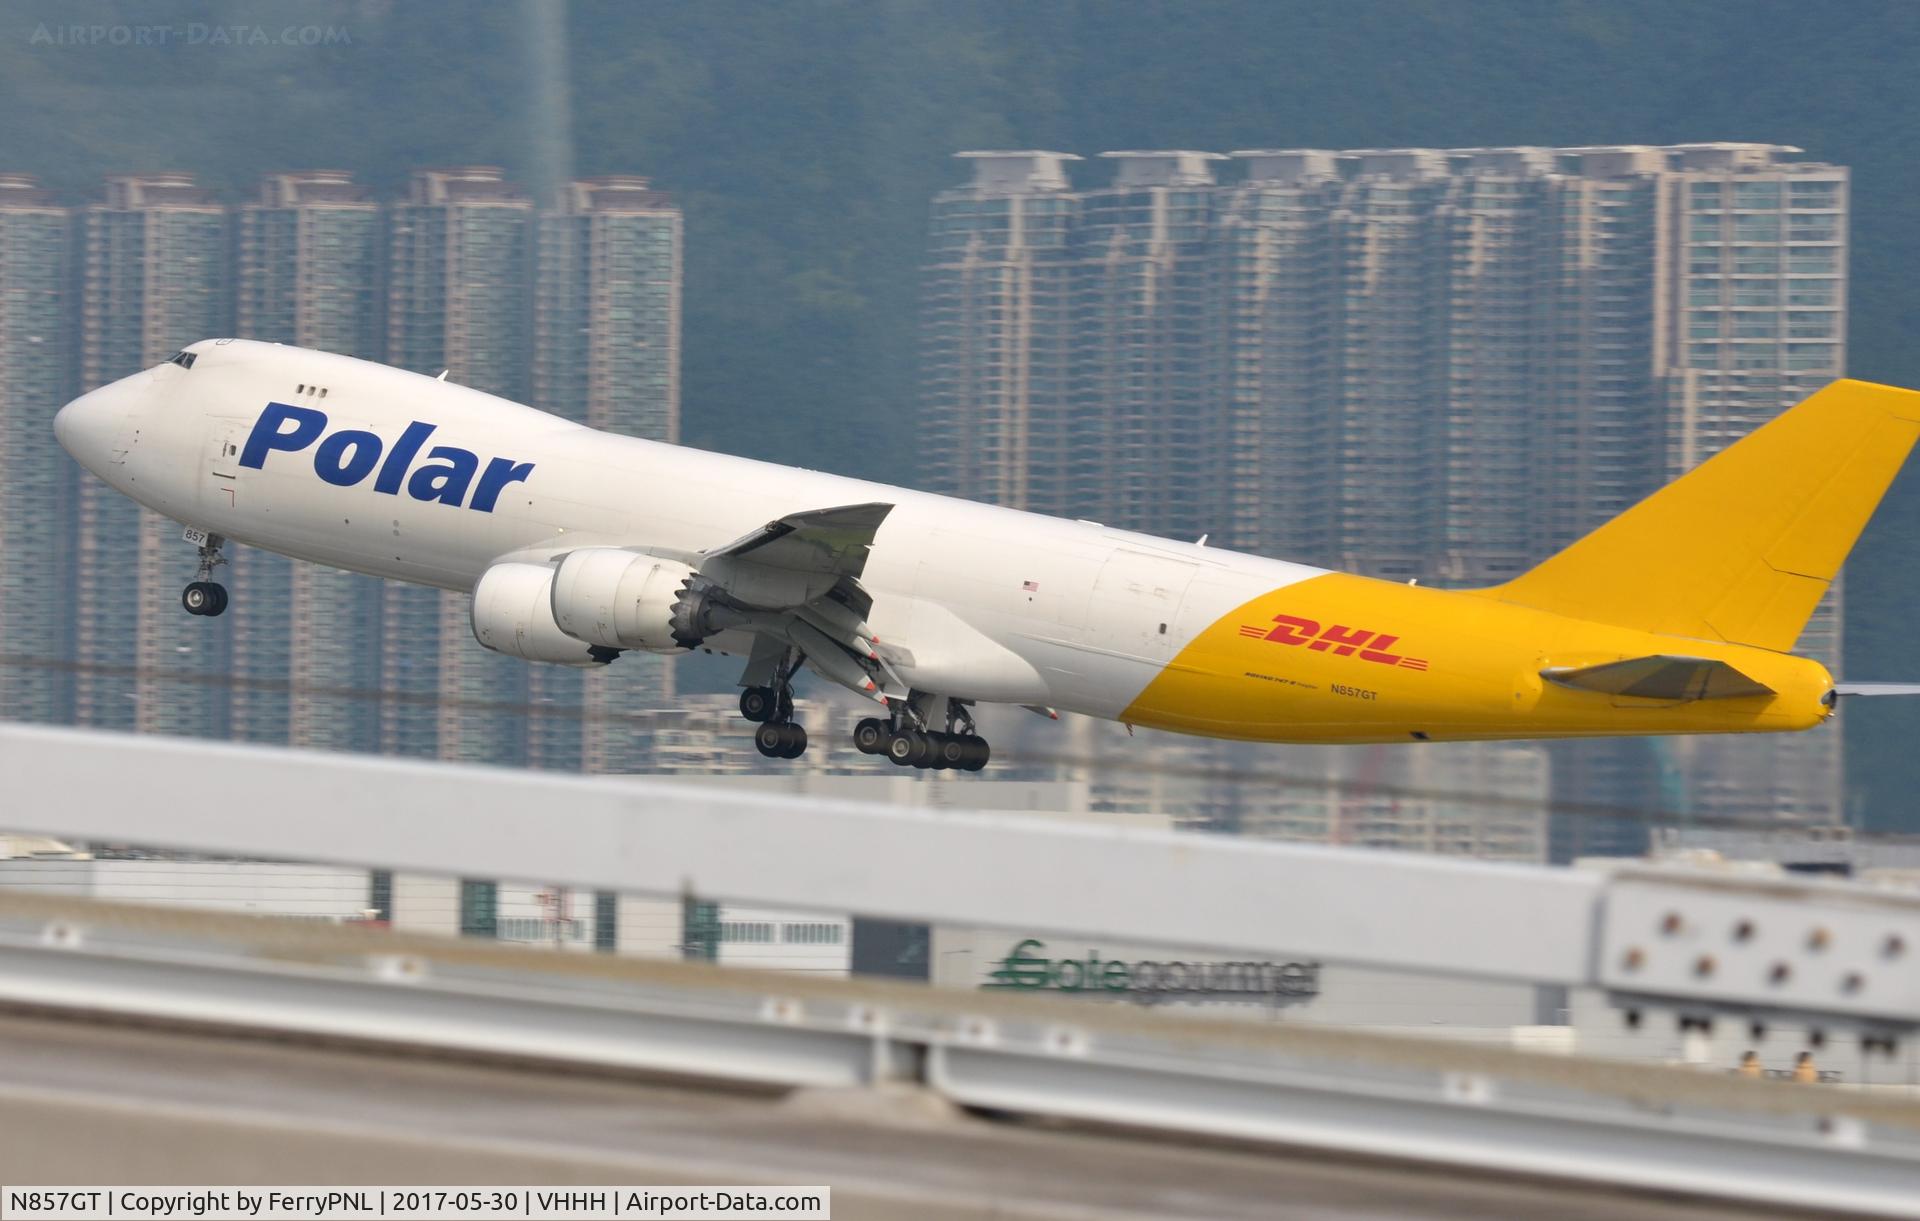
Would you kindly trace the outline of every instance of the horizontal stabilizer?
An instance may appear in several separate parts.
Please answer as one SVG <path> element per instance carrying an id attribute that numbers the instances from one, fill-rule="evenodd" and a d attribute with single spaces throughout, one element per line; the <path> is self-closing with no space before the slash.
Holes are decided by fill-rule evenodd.
<path id="1" fill-rule="evenodd" d="M 1654 655 L 1582 668 L 1558 668 L 1541 671 L 1541 677 L 1560 686 L 1611 695 L 1659 700 L 1690 701 L 1773 695 L 1773 690 L 1755 681 L 1724 661 L 1684 656 Z"/>
<path id="2" fill-rule="evenodd" d="M 1920 695 L 1920 683 L 1884 682 L 1840 682 L 1835 684 L 1833 691 L 1836 696 L 1907 696 Z"/>

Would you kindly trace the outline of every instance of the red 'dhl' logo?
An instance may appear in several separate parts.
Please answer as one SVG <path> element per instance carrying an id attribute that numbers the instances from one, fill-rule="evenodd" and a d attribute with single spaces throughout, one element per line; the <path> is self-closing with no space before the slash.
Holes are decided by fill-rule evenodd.
<path id="1" fill-rule="evenodd" d="M 1314 651 L 1331 652 L 1337 656 L 1357 656 L 1364 661 L 1425 671 L 1429 667 L 1426 660 L 1402 656 L 1390 651 L 1400 637 L 1336 624 L 1324 627 L 1314 620 L 1283 614 L 1274 616 L 1275 627 L 1270 629 L 1261 625 L 1241 625 L 1240 632 L 1242 636 L 1260 638 L 1292 646 L 1304 646 Z"/>

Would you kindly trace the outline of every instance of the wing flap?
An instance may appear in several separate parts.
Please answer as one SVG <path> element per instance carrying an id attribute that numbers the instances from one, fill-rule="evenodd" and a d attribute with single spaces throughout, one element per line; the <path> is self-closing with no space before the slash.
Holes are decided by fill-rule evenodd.
<path id="1" fill-rule="evenodd" d="M 732 559 L 801 572 L 857 577 L 862 573 L 874 535 L 894 506 L 887 503 L 869 503 L 800 512 L 786 515 L 741 538 L 707 553 L 703 560 Z"/>
<path id="2" fill-rule="evenodd" d="M 1773 695 L 1773 690 L 1752 679 L 1728 663 L 1714 659 L 1667 655 L 1653 655 L 1580 668 L 1551 668 L 1541 672 L 1541 677 L 1559 686 L 1617 696 L 1682 702 Z"/>

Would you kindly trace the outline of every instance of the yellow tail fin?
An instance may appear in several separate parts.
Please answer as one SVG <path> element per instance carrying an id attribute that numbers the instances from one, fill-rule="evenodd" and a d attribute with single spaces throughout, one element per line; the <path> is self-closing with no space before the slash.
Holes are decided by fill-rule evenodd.
<path id="1" fill-rule="evenodd" d="M 1559 614 L 1660 633 L 1789 651 L 1920 433 L 1920 392 L 1850 380 L 1836 381 L 1528 572 L 1481 594 Z"/>

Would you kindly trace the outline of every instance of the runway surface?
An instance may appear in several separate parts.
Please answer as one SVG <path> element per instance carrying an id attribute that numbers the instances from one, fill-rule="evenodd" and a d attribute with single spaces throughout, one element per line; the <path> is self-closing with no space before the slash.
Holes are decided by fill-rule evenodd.
<path id="1" fill-rule="evenodd" d="M 920 1096 L 735 1094 L 573 1074 L 22 1015 L 0 1015 L 0 1183 L 165 1184 L 825 1184 L 834 1188 L 837 1221 L 873 1218 L 1368 1218 L 1728 1219 L 1754 1216 L 1753 1209 L 1295 1152 L 1200 1146 L 1120 1134 L 998 1123 L 951 1113 Z"/>

